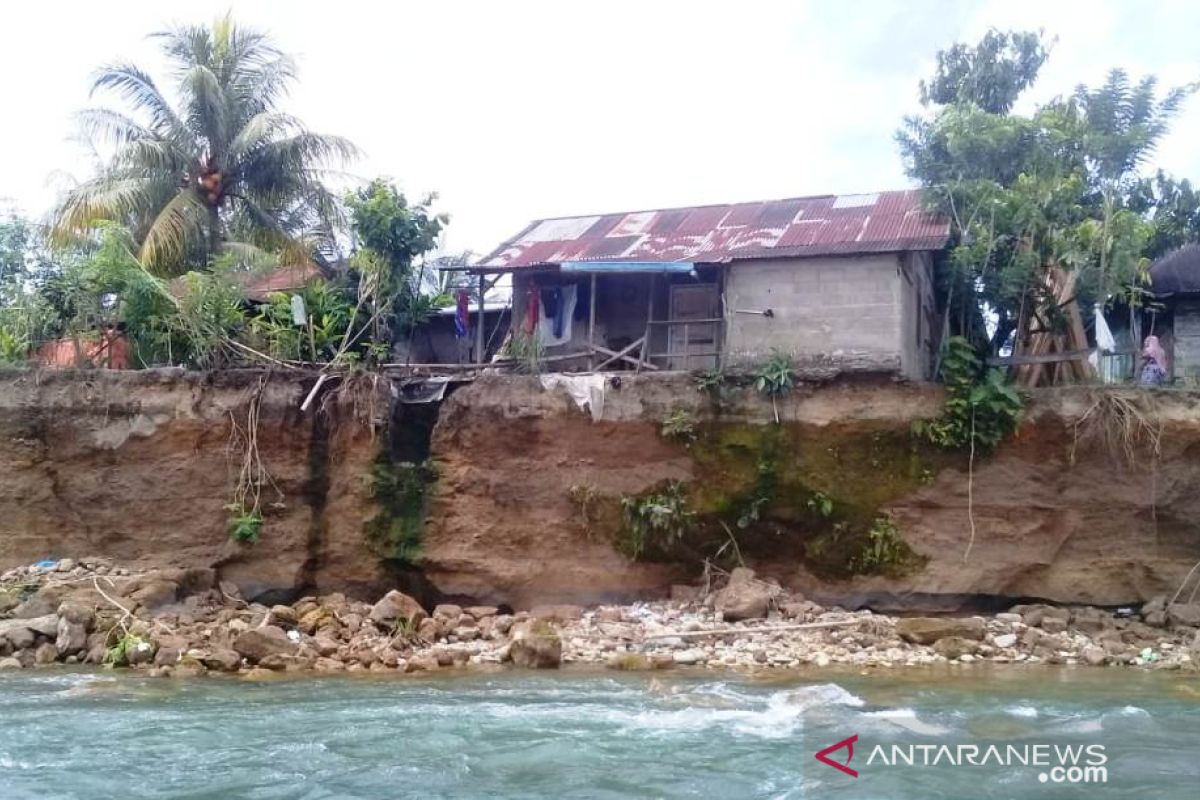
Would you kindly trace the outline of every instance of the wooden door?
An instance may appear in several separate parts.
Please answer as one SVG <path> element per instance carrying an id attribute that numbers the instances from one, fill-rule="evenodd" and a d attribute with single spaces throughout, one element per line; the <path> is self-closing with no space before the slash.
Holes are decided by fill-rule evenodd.
<path id="1" fill-rule="evenodd" d="M 718 362 L 716 354 L 720 343 L 720 323 L 716 321 L 720 316 L 720 299 L 718 284 L 681 284 L 670 286 L 668 350 L 667 368 L 674 370 L 715 368 Z"/>

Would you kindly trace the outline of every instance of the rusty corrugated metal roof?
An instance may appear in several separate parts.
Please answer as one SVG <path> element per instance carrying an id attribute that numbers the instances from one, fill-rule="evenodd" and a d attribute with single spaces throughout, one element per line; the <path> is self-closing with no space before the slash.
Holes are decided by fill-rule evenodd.
<path id="1" fill-rule="evenodd" d="M 941 249 L 949 237 L 949 223 L 922 210 L 919 191 L 893 191 L 865 195 L 819 196 L 758 202 L 537 220 L 476 264 L 476 268 L 519 269 L 572 261 L 617 260 L 652 262 L 683 261 L 717 263 L 736 259 L 869 253 Z"/>

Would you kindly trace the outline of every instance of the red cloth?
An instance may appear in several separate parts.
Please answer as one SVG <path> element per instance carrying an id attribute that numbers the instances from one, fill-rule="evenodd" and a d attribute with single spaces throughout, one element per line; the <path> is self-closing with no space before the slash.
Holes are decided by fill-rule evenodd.
<path id="1" fill-rule="evenodd" d="M 531 288 L 527 295 L 527 308 L 523 326 L 524 332 L 528 335 L 533 335 L 539 320 L 539 291 L 535 288 Z"/>

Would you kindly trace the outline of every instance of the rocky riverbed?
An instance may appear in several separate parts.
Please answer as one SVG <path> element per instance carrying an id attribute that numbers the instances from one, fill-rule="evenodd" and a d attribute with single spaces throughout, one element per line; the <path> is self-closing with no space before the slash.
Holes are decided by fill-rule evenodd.
<path id="1" fill-rule="evenodd" d="M 11 570 L 0 576 L 0 669 L 27 669 L 59 663 L 106 665 L 164 676 L 193 676 L 211 672 L 239 673 L 252 678 L 284 671 L 349 672 L 426 672 L 475 665 L 510 663 L 519 667 L 552 668 L 565 663 L 599 664 L 622 670 L 663 669 L 677 666 L 740 669 L 823 667 L 835 664 L 875 668 L 951 663 L 1055 664 L 1200 670 L 1200 604 L 1155 600 L 1136 610 L 1024 605 L 987 617 L 898 617 L 819 606 L 739 568 L 710 591 L 690 586 L 674 587 L 671 600 L 587 609 L 564 605 L 520 609 L 442 604 L 429 608 L 395 590 L 371 604 L 334 594 L 302 598 L 293 604 L 268 606 L 244 600 L 234 585 L 220 582 L 209 568 L 135 571 L 98 558 L 53 562 Z"/>

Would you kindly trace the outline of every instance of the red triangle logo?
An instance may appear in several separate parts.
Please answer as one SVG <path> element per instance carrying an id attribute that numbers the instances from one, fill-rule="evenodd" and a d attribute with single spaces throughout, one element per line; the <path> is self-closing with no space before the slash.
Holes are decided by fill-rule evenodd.
<path id="1" fill-rule="evenodd" d="M 848 738 L 826 748 L 816 753 L 815 758 L 821 762 L 837 769 L 853 777 L 858 778 L 858 772 L 848 766 L 853 758 L 854 744 L 858 739 L 858 735 L 856 734 Z M 829 758 L 829 754 L 846 747 L 848 752 L 844 763 Z"/>

